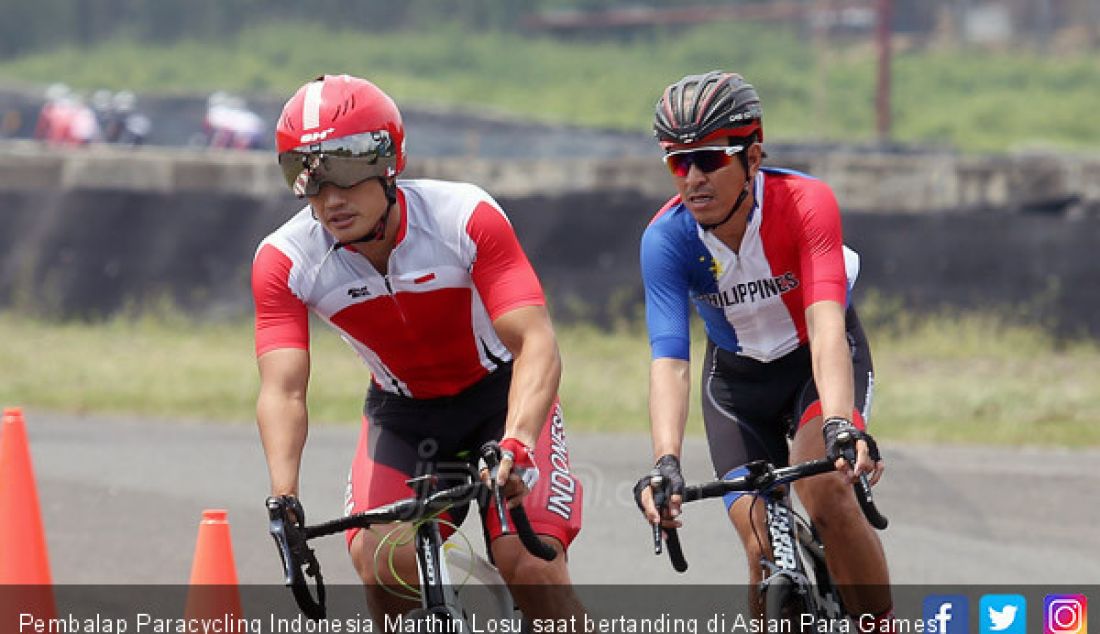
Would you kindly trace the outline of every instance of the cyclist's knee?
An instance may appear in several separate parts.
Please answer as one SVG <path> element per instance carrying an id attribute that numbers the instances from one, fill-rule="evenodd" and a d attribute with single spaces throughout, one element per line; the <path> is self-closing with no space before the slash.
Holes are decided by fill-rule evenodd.
<path id="1" fill-rule="evenodd" d="M 850 487 L 838 474 L 827 477 L 809 478 L 796 484 L 799 497 L 806 509 L 812 523 L 821 530 L 826 530 L 835 525 L 842 525 L 855 519 L 859 519 L 859 511 Z"/>
<path id="2" fill-rule="evenodd" d="M 360 530 L 352 540 L 348 550 L 356 571 L 362 582 L 368 586 L 385 585 L 394 585 L 403 580 L 408 584 L 410 573 L 414 583 L 416 579 L 415 551 L 411 542 L 407 537 L 410 529 L 402 525 L 397 525 L 392 530 L 376 532 Z"/>
<path id="3" fill-rule="evenodd" d="M 529 553 L 516 537 L 508 536 L 494 540 L 493 547 L 494 560 L 503 579 L 509 585 L 569 585 L 568 569 L 566 565 L 566 555 L 564 549 L 557 540 L 543 536 L 542 540 L 553 546 L 558 555 L 553 561 L 548 562 Z"/>

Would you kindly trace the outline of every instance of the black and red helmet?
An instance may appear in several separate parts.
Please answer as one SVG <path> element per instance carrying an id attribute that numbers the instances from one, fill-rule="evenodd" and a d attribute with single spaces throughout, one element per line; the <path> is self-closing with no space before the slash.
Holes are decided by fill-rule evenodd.
<path id="1" fill-rule="evenodd" d="M 654 133 L 662 147 L 667 148 L 672 145 L 711 141 L 723 137 L 746 139 L 754 135 L 754 141 L 763 141 L 762 108 L 757 91 L 737 73 L 718 71 L 711 71 L 705 74 L 689 75 L 668 86 L 657 103 L 654 127 Z"/>

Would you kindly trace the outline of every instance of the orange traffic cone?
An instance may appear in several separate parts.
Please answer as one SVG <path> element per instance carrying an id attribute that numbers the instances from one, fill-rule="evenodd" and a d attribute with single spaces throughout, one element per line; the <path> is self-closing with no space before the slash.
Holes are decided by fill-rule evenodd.
<path id="1" fill-rule="evenodd" d="M 5 408 L 0 426 L 0 522 L 0 631 L 17 631 L 8 628 L 21 613 L 44 619 L 57 618 L 45 536 L 22 412 L 21 408 Z"/>
<path id="2" fill-rule="evenodd" d="M 185 613 L 185 619 L 237 619 L 242 618 L 237 577 L 226 510 L 209 509 L 203 511 L 203 517 L 200 523 L 190 580 L 190 586 Z"/>

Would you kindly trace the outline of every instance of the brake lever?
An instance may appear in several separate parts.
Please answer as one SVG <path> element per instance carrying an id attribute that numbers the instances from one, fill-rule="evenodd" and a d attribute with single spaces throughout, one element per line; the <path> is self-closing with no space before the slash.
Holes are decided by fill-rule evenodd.
<path id="1" fill-rule="evenodd" d="M 493 470 L 499 467 L 502 454 L 499 444 L 493 440 L 481 446 L 480 450 L 481 456 L 490 472 L 490 493 L 501 527 L 514 526 L 517 535 L 528 552 L 545 561 L 553 561 L 557 556 L 557 552 L 541 540 L 534 531 L 522 505 L 515 507 L 509 511 L 503 493 L 503 487 L 498 484 Z M 510 515 L 512 522 L 506 521 Z"/>
<path id="2" fill-rule="evenodd" d="M 308 546 L 304 531 L 304 517 L 297 517 L 297 523 L 289 521 L 283 501 L 275 496 L 268 498 L 266 504 L 269 515 L 269 532 L 276 543 L 283 566 L 285 585 L 290 588 L 301 611 L 308 617 L 316 621 L 326 618 L 326 593 L 319 562 L 312 549 Z M 314 577 L 316 585 L 316 598 L 310 593 L 307 577 Z M 295 514 L 305 515 L 298 509 Z"/>
<path id="3" fill-rule="evenodd" d="M 663 476 L 655 475 L 651 479 L 650 486 L 653 496 L 653 501 L 659 516 L 658 523 L 652 525 L 654 548 L 655 555 L 660 555 L 663 550 L 662 530 L 660 524 L 660 516 L 663 508 L 667 507 L 668 501 L 662 486 L 663 480 Z"/>
<path id="4" fill-rule="evenodd" d="M 871 485 L 866 473 L 858 475 L 858 481 L 853 485 L 856 489 L 857 500 L 864 515 L 872 526 L 879 530 L 884 530 L 888 525 L 888 519 L 879 512 L 875 504 Z M 851 434 L 845 431 L 838 434 L 837 441 L 841 451 L 841 456 L 851 465 L 854 471 L 857 457 L 854 438 Z"/>
<path id="5" fill-rule="evenodd" d="M 500 526 L 505 527 L 509 525 L 506 518 L 506 505 L 503 499 L 502 489 L 498 483 L 494 472 L 499 466 L 502 454 L 499 444 L 494 441 L 483 444 L 480 450 L 481 456 L 489 472 L 489 485 L 490 495 Z"/>

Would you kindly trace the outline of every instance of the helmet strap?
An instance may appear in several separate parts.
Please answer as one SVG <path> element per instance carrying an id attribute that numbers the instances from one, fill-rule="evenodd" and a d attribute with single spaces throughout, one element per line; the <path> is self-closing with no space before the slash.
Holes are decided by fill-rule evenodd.
<path id="1" fill-rule="evenodd" d="M 730 210 L 724 218 L 716 223 L 706 224 L 700 223 L 701 228 L 705 231 L 712 231 L 730 220 L 737 212 L 744 202 L 751 188 L 752 179 L 747 177 L 741 192 Z"/>
<path id="2" fill-rule="evenodd" d="M 344 242 L 337 242 L 334 248 L 338 249 L 352 244 L 384 240 L 388 218 L 393 208 L 397 201 L 397 186 L 394 178 L 377 177 L 381 183 L 387 200 L 387 206 L 385 212 L 370 232 L 360 238 Z"/>

